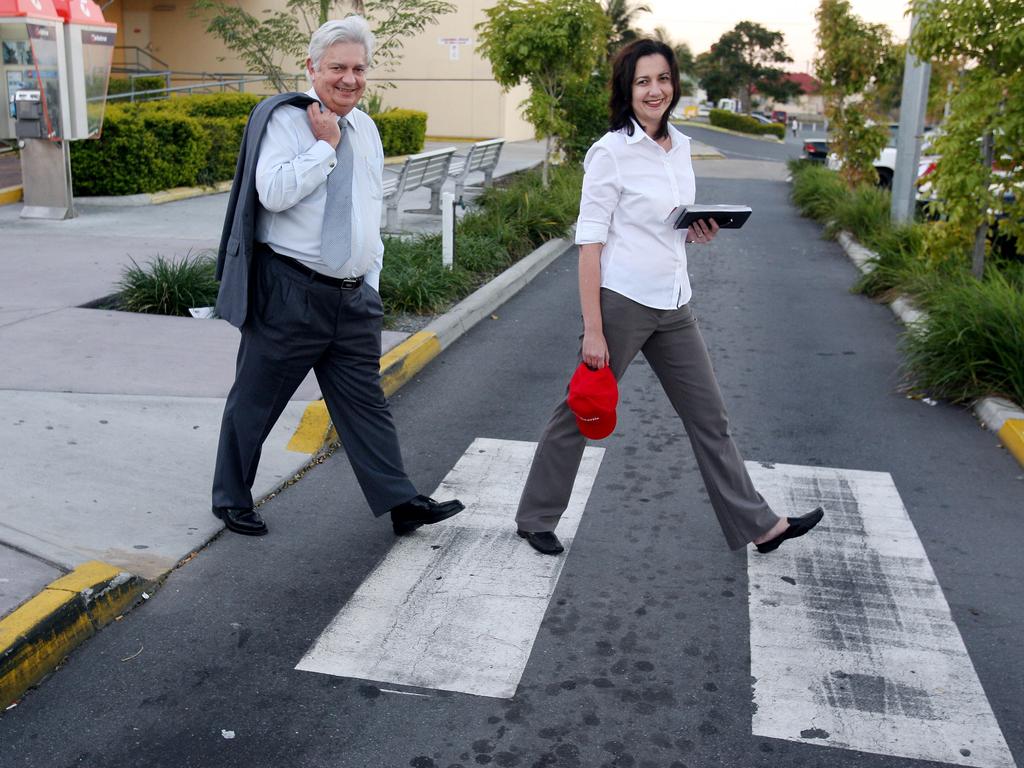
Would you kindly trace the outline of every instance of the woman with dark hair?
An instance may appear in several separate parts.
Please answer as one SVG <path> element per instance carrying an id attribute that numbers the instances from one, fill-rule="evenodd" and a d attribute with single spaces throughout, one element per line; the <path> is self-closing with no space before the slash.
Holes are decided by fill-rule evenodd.
<path id="1" fill-rule="evenodd" d="M 712 503 L 729 547 L 736 550 L 752 542 L 762 554 L 775 550 L 783 541 L 808 533 L 824 516 L 821 507 L 798 518 L 778 518 L 753 486 L 729 431 L 728 420 L 703 338 L 688 303 L 691 297 L 685 243 L 710 243 L 719 229 L 715 222 L 698 221 L 687 230 L 677 230 L 666 220 L 673 207 L 695 202 L 695 181 L 688 138 L 669 123 L 670 113 L 680 99 L 678 69 L 672 49 L 657 40 L 642 39 L 625 46 L 615 59 L 611 82 L 610 129 L 587 153 L 576 239 L 579 249 L 579 288 L 583 319 L 580 359 L 592 371 L 608 367 L 619 381 L 636 354 L 643 352 L 684 425 Z M 564 549 L 553 531 L 567 505 L 587 440 L 570 405 L 572 394 L 557 407 L 540 440 L 516 515 L 518 533 L 541 553 L 555 555 Z"/>

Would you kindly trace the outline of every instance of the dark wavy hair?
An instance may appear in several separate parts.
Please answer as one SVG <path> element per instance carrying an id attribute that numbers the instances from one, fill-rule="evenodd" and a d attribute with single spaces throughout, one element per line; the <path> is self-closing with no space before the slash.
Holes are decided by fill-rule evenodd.
<path id="1" fill-rule="evenodd" d="M 661 139 L 668 135 L 668 123 L 670 114 L 677 105 L 681 95 L 680 91 L 678 66 L 674 53 L 670 47 L 664 43 L 654 39 L 642 38 L 623 47 L 614 59 L 611 80 L 610 113 L 610 131 L 625 129 L 628 135 L 632 136 L 634 129 L 632 120 L 636 119 L 632 106 L 632 92 L 637 62 L 643 56 L 661 54 L 669 64 L 672 81 L 673 93 L 669 106 L 663 115 L 655 138 Z"/>

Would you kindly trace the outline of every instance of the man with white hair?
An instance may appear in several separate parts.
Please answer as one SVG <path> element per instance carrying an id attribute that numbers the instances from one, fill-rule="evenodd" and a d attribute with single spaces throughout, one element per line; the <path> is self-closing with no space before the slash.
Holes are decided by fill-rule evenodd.
<path id="1" fill-rule="evenodd" d="M 400 535 L 453 516 L 464 508 L 458 500 L 439 502 L 419 494 L 404 471 L 397 434 L 379 380 L 383 308 L 378 291 L 383 252 L 379 229 L 382 201 L 383 149 L 375 123 L 356 106 L 364 91 L 375 39 L 363 18 L 352 16 L 324 24 L 311 37 L 306 69 L 313 88 L 304 94 L 282 94 L 263 101 L 252 112 L 244 134 L 218 256 L 218 314 L 242 330 L 235 381 L 225 405 L 213 483 L 213 511 L 230 530 L 247 535 L 264 535 L 268 528 L 253 505 L 252 490 L 263 442 L 300 383 L 312 368 L 364 496 L 377 517 L 390 512 L 394 532 Z"/>

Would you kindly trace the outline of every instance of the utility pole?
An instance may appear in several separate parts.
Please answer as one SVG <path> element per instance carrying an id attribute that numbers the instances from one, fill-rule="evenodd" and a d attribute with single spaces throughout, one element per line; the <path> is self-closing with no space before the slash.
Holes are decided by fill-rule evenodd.
<path id="1" fill-rule="evenodd" d="M 891 218 L 894 224 L 912 221 L 915 209 L 917 172 L 920 158 L 920 142 L 923 132 L 930 76 L 930 62 L 920 62 L 912 53 L 910 47 L 918 21 L 918 15 L 912 17 L 910 35 L 906 57 L 901 99 L 896 162 L 893 179 L 891 203 Z"/>

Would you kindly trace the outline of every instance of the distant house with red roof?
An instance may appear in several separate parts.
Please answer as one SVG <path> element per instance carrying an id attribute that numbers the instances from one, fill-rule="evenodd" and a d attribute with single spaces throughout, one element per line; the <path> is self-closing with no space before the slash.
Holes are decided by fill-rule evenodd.
<path id="1" fill-rule="evenodd" d="M 819 81 L 808 73 L 796 72 L 785 73 L 785 79 L 798 85 L 801 91 L 799 95 L 787 102 L 761 102 L 761 108 L 766 111 L 779 110 L 784 110 L 792 114 L 813 115 L 824 115 L 824 100 L 820 93 L 821 87 Z M 758 95 L 756 88 L 752 91 L 754 96 Z"/>

